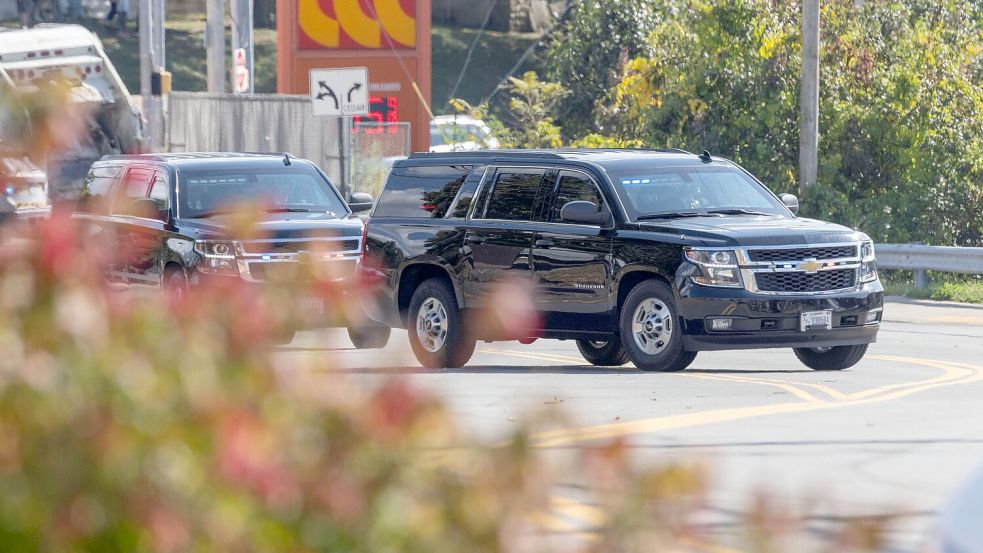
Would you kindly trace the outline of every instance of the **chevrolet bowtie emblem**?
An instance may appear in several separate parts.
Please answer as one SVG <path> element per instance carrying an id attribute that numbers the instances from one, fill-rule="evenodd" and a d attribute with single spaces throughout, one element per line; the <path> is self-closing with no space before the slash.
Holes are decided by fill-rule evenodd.
<path id="1" fill-rule="evenodd" d="M 819 262 L 815 258 L 806 260 L 799 264 L 798 268 L 810 274 L 814 274 L 824 267 L 824 263 Z"/>

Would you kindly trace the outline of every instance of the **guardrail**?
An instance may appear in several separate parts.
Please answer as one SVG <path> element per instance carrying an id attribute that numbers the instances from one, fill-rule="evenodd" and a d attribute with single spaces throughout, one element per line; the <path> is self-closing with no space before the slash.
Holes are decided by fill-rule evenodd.
<path id="1" fill-rule="evenodd" d="M 914 274 L 914 282 L 917 288 L 926 288 L 929 284 L 927 270 L 968 274 L 983 274 L 983 248 L 930 246 L 914 244 L 875 244 L 878 268 L 912 270 Z"/>

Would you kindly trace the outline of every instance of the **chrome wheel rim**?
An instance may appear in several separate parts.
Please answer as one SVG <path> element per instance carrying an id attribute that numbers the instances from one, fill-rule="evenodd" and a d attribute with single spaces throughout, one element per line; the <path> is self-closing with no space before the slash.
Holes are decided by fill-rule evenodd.
<path id="1" fill-rule="evenodd" d="M 673 322 L 670 310 L 666 303 L 657 298 L 649 298 L 640 303 L 633 314 L 631 330 L 635 343 L 641 351 L 649 355 L 656 355 L 662 352 L 669 345 L 673 330 Z"/>
<path id="2" fill-rule="evenodd" d="M 813 352 L 823 354 L 821 353 L 826 353 L 832 350 L 832 346 L 821 346 L 817 347 L 811 348 Z"/>
<path id="3" fill-rule="evenodd" d="M 416 331 L 420 345 L 428 352 L 435 353 L 441 350 L 446 342 L 448 327 L 448 319 L 446 310 L 438 299 L 432 297 L 424 300 L 419 309 L 417 316 Z"/>
<path id="4" fill-rule="evenodd" d="M 594 341 L 589 341 L 588 343 L 592 348 L 597 349 L 602 349 L 608 345 L 608 341 L 600 341 L 592 340 Z"/>

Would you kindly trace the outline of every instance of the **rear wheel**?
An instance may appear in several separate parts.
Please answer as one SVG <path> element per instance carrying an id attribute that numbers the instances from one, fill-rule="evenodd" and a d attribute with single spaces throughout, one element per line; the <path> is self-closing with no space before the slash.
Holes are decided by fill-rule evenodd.
<path id="1" fill-rule="evenodd" d="M 696 353 L 683 350 L 681 329 L 677 327 L 678 314 L 672 289 L 665 283 L 655 280 L 649 280 L 638 285 L 629 294 L 621 308 L 620 321 L 621 342 L 632 362 L 640 369 L 644 371 L 673 372 L 685 369 L 696 358 Z"/>
<path id="2" fill-rule="evenodd" d="M 579 350 L 583 357 L 594 366 L 621 366 L 629 361 L 628 354 L 622 346 L 620 338 L 613 337 L 607 341 L 585 340 L 577 340 L 576 342 Z"/>
<path id="3" fill-rule="evenodd" d="M 358 349 L 377 349 L 385 347 L 390 337 L 391 331 L 390 327 L 382 325 L 364 325 L 359 327 L 348 327 L 348 334 L 354 346 Z"/>
<path id="4" fill-rule="evenodd" d="M 407 329 L 412 349 L 419 362 L 426 368 L 456 368 L 465 365 L 473 355 L 477 341 L 467 333 L 461 311 L 458 306 L 453 290 L 444 279 L 435 278 L 424 281 L 415 291 L 410 302 L 407 320 Z"/>
<path id="5" fill-rule="evenodd" d="M 793 351 L 800 361 L 808 367 L 814 370 L 824 371 L 831 370 L 843 370 L 853 366 L 861 360 L 868 348 L 868 343 L 859 345 L 809 348 L 795 348 Z"/>

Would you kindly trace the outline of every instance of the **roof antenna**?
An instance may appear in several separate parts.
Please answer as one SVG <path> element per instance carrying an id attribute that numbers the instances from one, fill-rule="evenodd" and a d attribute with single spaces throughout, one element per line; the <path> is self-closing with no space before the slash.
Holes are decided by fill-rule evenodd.
<path id="1" fill-rule="evenodd" d="M 712 158 L 708 150 L 704 150 L 699 156 L 699 159 L 704 163 L 710 163 L 712 162 Z"/>
<path id="2" fill-rule="evenodd" d="M 283 155 L 283 162 L 285 166 L 290 166 L 291 164 L 290 158 L 290 154 L 286 152 Z"/>

